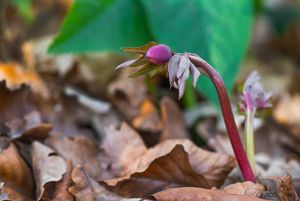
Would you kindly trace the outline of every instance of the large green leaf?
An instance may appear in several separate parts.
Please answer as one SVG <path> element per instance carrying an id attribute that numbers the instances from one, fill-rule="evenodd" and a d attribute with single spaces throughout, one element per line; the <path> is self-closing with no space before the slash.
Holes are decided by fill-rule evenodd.
<path id="1" fill-rule="evenodd" d="M 154 37 L 158 42 L 168 44 L 174 50 L 178 52 L 188 51 L 198 54 L 216 68 L 223 78 L 226 84 L 228 89 L 231 87 L 238 72 L 240 63 L 245 53 L 248 42 L 251 29 L 252 17 L 252 0 L 162 0 L 158 1 L 142 0 L 149 21 L 150 29 Z M 207 78 L 200 78 L 197 88 L 212 101 L 216 104 L 218 103 L 217 95 L 213 86 Z"/>
<path id="2" fill-rule="evenodd" d="M 55 53 L 68 52 L 85 52 L 107 50 L 116 51 L 125 46 L 131 46 L 142 45 L 151 40 L 143 11 L 140 4 L 139 0 L 75 0 L 75 2 L 65 19 L 62 26 L 60 34 L 55 39 L 48 51 Z"/>

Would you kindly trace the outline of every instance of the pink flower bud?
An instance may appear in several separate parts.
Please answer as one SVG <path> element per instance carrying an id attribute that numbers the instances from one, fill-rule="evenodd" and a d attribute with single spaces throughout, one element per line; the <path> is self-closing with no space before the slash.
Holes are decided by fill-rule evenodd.
<path id="1" fill-rule="evenodd" d="M 163 64 L 169 61 L 169 60 L 172 56 L 172 53 L 169 47 L 165 45 L 161 44 L 162 45 L 156 45 L 148 49 L 146 56 L 149 60 L 151 63 L 156 64 Z"/>

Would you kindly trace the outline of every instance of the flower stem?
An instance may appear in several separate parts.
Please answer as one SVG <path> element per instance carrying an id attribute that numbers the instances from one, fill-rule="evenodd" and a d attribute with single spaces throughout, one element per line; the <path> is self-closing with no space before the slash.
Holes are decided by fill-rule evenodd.
<path id="1" fill-rule="evenodd" d="M 189 56 L 191 62 L 203 70 L 206 75 L 210 78 L 214 85 L 217 91 L 225 124 L 231 143 L 234 153 L 242 174 L 245 180 L 248 181 L 256 182 L 256 179 L 252 169 L 248 160 L 240 138 L 239 134 L 234 118 L 233 114 L 228 95 L 226 90 L 225 85 L 221 77 L 214 68 L 205 61 L 198 57 L 194 56 Z"/>
<path id="2" fill-rule="evenodd" d="M 247 107 L 246 114 L 246 121 L 244 137 L 244 143 L 246 151 L 247 156 L 251 166 L 254 172 L 255 172 L 256 166 L 254 158 L 254 134 L 253 130 L 254 126 L 254 117 L 255 111 L 256 110 L 252 111 L 248 108 Z"/>

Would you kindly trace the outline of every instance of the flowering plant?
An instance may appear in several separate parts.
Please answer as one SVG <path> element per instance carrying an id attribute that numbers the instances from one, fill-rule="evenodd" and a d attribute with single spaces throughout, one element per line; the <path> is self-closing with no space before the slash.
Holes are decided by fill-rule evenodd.
<path id="1" fill-rule="evenodd" d="M 261 110 L 272 107 L 272 105 L 270 101 L 272 94 L 271 92 L 265 92 L 262 87 L 261 83 L 259 81 L 260 77 L 257 71 L 253 71 L 248 77 L 245 82 L 243 88 L 243 94 L 240 98 L 240 103 L 239 105 L 241 110 L 245 115 L 245 125 L 244 140 L 244 144 L 246 151 L 247 156 L 253 170 L 255 171 L 254 148 L 254 120 L 255 114 L 257 110 Z"/>
<path id="2" fill-rule="evenodd" d="M 160 73 L 165 69 L 167 70 L 167 75 L 169 80 L 170 86 L 178 89 L 179 93 L 179 99 L 183 96 L 185 89 L 187 78 L 191 75 L 193 79 L 194 87 L 201 73 L 210 78 L 214 85 L 217 91 L 225 123 L 232 146 L 239 166 L 245 180 L 255 182 L 256 180 L 255 176 L 248 160 L 240 138 L 238 130 L 236 125 L 226 89 L 222 79 L 215 69 L 197 55 L 190 53 L 175 53 L 166 45 L 158 44 L 151 42 L 143 46 L 132 48 L 124 48 L 125 52 L 141 54 L 141 56 L 137 59 L 131 60 L 121 64 L 116 68 L 118 69 L 126 67 L 139 67 L 139 70 L 132 74 L 130 77 L 134 77 L 142 75 L 150 76 L 151 77 Z"/>

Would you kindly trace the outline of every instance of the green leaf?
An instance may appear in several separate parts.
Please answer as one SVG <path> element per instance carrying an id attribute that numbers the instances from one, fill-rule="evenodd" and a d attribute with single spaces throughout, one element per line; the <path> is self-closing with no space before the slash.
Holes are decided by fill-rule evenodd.
<path id="1" fill-rule="evenodd" d="M 31 22 L 33 20 L 34 16 L 32 10 L 31 11 L 31 6 L 32 0 L 9 0 L 10 3 L 18 9 L 18 11 L 20 14 L 26 21 Z"/>
<path id="2" fill-rule="evenodd" d="M 186 51 L 198 54 L 216 68 L 223 78 L 228 89 L 230 89 L 238 73 L 240 64 L 245 53 L 249 39 L 253 15 L 252 0 L 187 0 L 162 0 L 157 3 L 157 1 L 146 0 L 142 0 L 144 6 L 147 14 L 151 31 L 157 42 L 164 43 L 170 46 L 175 52 L 182 52 Z M 197 88 L 216 105 L 218 105 L 217 95 L 211 82 L 205 76 L 201 76 Z"/>
<path id="3" fill-rule="evenodd" d="M 142 45 L 151 40 L 144 14 L 140 4 L 139 0 L 75 0 L 74 4 L 67 15 L 62 25 L 60 34 L 55 39 L 49 48 L 49 52 L 56 53 L 60 53 L 71 52 L 76 53 L 96 51 L 106 50 L 111 51 L 119 51 L 121 47 Z"/>

